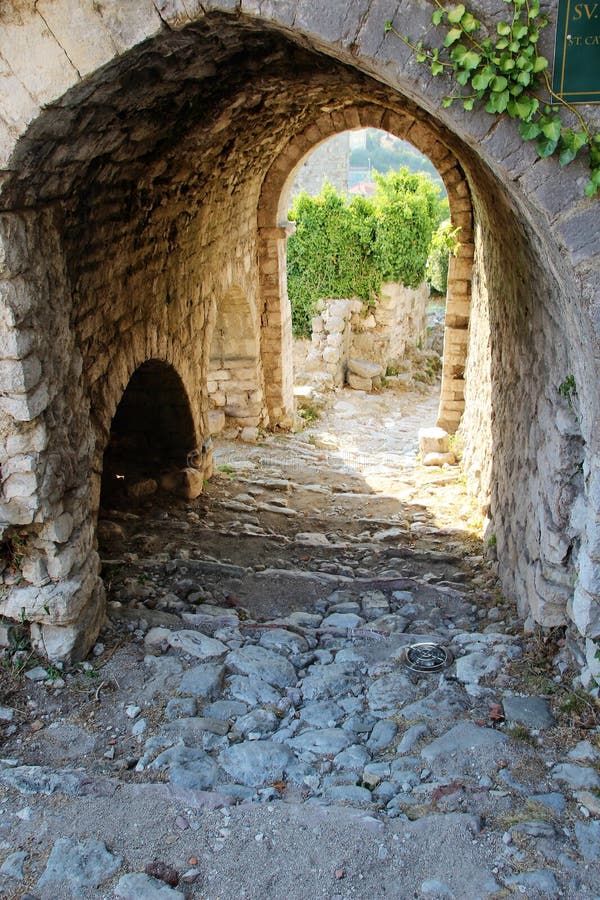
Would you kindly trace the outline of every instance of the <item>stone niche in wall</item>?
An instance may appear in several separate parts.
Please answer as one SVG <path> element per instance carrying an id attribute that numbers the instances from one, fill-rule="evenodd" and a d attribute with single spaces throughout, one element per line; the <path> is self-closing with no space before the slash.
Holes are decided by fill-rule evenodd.
<path id="1" fill-rule="evenodd" d="M 243 292 L 234 287 L 218 306 L 211 344 L 208 375 L 209 423 L 211 435 L 225 431 L 242 433 L 266 424 L 266 414 L 260 362 L 258 332 L 253 311 Z"/>
<path id="2" fill-rule="evenodd" d="M 384 370 L 399 363 L 407 352 L 425 340 L 429 286 L 424 282 L 415 289 L 406 287 L 402 284 L 389 282 L 382 285 L 377 302 L 369 308 L 358 299 L 332 299 L 319 301 L 319 313 L 312 321 L 312 345 L 306 360 L 307 370 L 326 372 L 331 375 L 337 387 L 343 385 L 349 359 L 355 358 L 379 364 Z"/>

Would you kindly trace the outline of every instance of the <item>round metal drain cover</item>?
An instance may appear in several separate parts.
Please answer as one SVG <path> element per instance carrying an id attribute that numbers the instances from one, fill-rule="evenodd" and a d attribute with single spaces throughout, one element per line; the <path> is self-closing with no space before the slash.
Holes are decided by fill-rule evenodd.
<path id="1" fill-rule="evenodd" d="M 418 672 L 433 672 L 441 669 L 451 664 L 452 658 L 451 652 L 441 645 L 431 642 L 415 643 L 409 646 L 404 649 L 402 656 L 404 664 L 411 669 Z"/>

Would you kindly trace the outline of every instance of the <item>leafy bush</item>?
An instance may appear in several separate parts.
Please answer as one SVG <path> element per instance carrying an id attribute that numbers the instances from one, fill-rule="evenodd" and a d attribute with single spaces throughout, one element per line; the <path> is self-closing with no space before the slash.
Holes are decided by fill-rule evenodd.
<path id="1" fill-rule="evenodd" d="M 312 319 L 317 302 L 322 298 L 359 298 L 368 305 L 374 302 L 383 280 L 401 281 L 408 286 L 416 286 L 423 280 L 433 233 L 445 213 L 444 201 L 440 201 L 440 189 L 426 176 L 403 169 L 383 176 L 375 174 L 377 189 L 373 199 L 356 197 L 349 201 L 326 183 L 320 195 L 312 198 L 304 192 L 297 197 L 288 217 L 296 223 L 296 232 L 288 241 L 288 291 L 292 309 L 293 332 L 297 336 L 310 336 Z"/>
<path id="2" fill-rule="evenodd" d="M 436 293 L 445 296 L 447 291 L 447 282 L 450 253 L 456 254 L 459 245 L 457 237 L 458 229 L 453 229 L 450 220 L 444 220 L 433 234 L 426 270 L 426 276 L 432 290 Z"/>

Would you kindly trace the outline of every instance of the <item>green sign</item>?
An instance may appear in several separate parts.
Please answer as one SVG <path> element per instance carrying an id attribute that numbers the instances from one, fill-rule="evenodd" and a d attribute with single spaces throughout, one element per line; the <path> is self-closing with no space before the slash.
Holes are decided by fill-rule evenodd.
<path id="1" fill-rule="evenodd" d="M 600 0 L 592 0 L 584 3 L 579 0 L 559 0 L 553 79 L 553 90 L 569 103 L 600 103 Z"/>

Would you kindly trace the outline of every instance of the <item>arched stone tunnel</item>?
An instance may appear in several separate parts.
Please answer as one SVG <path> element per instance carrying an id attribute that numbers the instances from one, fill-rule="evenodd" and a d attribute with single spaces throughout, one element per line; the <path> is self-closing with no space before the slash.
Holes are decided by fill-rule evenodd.
<path id="1" fill-rule="evenodd" d="M 105 613 L 95 536 L 103 461 L 113 418 L 135 371 L 155 360 L 175 375 L 190 403 L 189 437 L 198 449 L 207 435 L 209 351 L 218 308 L 233 287 L 243 293 L 254 313 L 260 350 L 261 417 L 273 427 L 289 425 L 292 416 L 290 318 L 285 286 L 285 185 L 310 149 L 339 130 L 375 125 L 410 140 L 433 160 L 448 186 L 452 216 L 464 242 L 450 277 L 441 419 L 450 428 L 462 421 L 468 482 L 479 494 L 495 538 L 503 589 L 539 625 L 567 625 L 591 664 L 600 630 L 600 473 L 598 465 L 598 202 L 582 198 L 583 169 L 537 158 L 532 148 L 522 144 L 515 123 L 440 105 L 448 86 L 431 76 L 383 25 L 390 18 L 400 31 L 425 37 L 431 32 L 429 4 L 366 0 L 320 4 L 306 0 L 185 0 L 139 0 L 126 4 L 43 0 L 4 4 L 0 13 L 1 93 L 0 289 L 4 359 L 0 362 L 1 514 L 5 548 L 18 540 L 22 564 L 4 569 L 0 614 L 30 622 L 37 646 L 54 658 L 82 657 L 95 639 Z M 578 393 L 568 402 L 558 390 L 572 374 Z"/>

